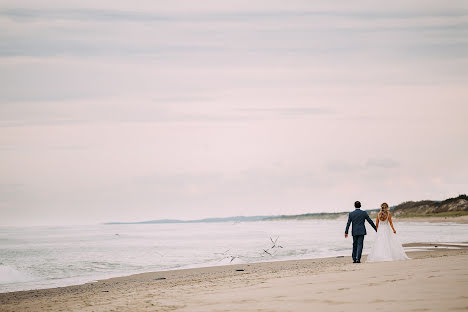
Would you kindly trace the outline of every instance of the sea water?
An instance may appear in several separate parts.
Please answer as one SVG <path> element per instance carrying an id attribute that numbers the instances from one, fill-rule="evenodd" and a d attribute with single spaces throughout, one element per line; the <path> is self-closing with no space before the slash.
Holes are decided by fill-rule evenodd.
<path id="1" fill-rule="evenodd" d="M 306 221 L 282 221 L 202 223 L 108 225 L 57 227 L 0 227 L 0 292 L 57 287 L 84 283 L 107 278 L 145 272 L 231 264 L 340 256 L 349 255 L 351 251 L 352 238 L 344 239 L 345 220 L 308 220 Z M 468 242 L 468 225 L 444 223 L 410 223 L 402 222 L 395 225 L 402 243 L 419 242 Z M 368 233 L 365 241 L 364 254 L 368 252 L 376 235 L 368 225 Z"/>

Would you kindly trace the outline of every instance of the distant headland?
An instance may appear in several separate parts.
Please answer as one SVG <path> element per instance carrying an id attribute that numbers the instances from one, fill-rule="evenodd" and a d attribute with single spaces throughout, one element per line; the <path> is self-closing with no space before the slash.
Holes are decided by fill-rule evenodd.
<path id="1" fill-rule="evenodd" d="M 412 218 L 415 220 L 419 218 L 429 218 L 436 217 L 450 220 L 454 218 L 468 216 L 468 196 L 464 194 L 457 197 L 448 199 L 441 201 L 424 200 L 420 201 L 408 201 L 395 206 L 389 207 L 394 217 L 403 219 Z M 109 222 L 104 224 L 110 225 L 121 224 L 157 224 L 180 223 L 204 223 L 227 222 L 241 222 L 264 221 L 295 220 L 322 219 L 336 219 L 347 216 L 348 212 L 337 212 L 335 213 L 310 213 L 295 215 L 250 216 L 240 216 L 220 218 L 209 218 L 192 220 L 165 219 L 134 222 Z M 379 209 L 368 210 L 371 217 L 375 216 Z"/>

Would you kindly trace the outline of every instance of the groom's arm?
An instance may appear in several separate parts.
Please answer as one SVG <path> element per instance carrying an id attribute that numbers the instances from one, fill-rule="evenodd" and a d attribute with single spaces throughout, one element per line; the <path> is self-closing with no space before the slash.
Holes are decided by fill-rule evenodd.
<path id="1" fill-rule="evenodd" d="M 369 216 L 367 212 L 366 213 L 366 219 L 369 223 L 374 229 L 376 232 L 377 230 L 377 229 L 374 223 L 370 217 Z"/>
<path id="2" fill-rule="evenodd" d="M 348 235 L 349 228 L 351 223 L 351 219 L 350 215 L 348 215 L 348 219 L 345 231 L 345 237 L 349 236 Z"/>

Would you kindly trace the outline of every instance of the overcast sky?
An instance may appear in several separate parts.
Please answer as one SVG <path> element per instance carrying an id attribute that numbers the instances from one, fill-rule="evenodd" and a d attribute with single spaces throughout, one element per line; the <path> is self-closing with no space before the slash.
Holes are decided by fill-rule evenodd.
<path id="1" fill-rule="evenodd" d="M 0 1 L 0 225 L 79 224 L 171 218 L 186 219 L 241 215 L 268 215 L 351 210 L 355 200 L 361 200 L 365 209 L 377 209 L 383 200 L 392 205 L 408 200 L 441 199 L 468 192 L 468 2 L 462 1 L 185 1 Z"/>

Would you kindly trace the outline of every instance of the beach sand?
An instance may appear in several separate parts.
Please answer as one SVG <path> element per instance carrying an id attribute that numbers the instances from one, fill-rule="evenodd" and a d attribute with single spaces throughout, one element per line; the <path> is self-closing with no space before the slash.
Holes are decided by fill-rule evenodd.
<path id="1" fill-rule="evenodd" d="M 393 221 L 396 222 L 419 222 L 440 223 L 446 223 L 444 222 L 463 224 L 468 224 L 468 215 L 464 215 L 466 216 L 448 217 L 431 216 L 427 217 L 418 217 L 402 218 L 392 217 Z"/>
<path id="2" fill-rule="evenodd" d="M 148 273 L 110 279 L 78 286 L 7 293 L 0 294 L 0 311 L 188 311 L 358 311 L 452 311 L 468 310 L 468 248 L 462 243 L 457 250 L 442 245 L 421 251 L 409 252 L 411 260 L 392 262 L 353 264 L 350 257 L 345 257 L 246 264 Z M 424 247 L 424 243 L 411 247 Z"/>

